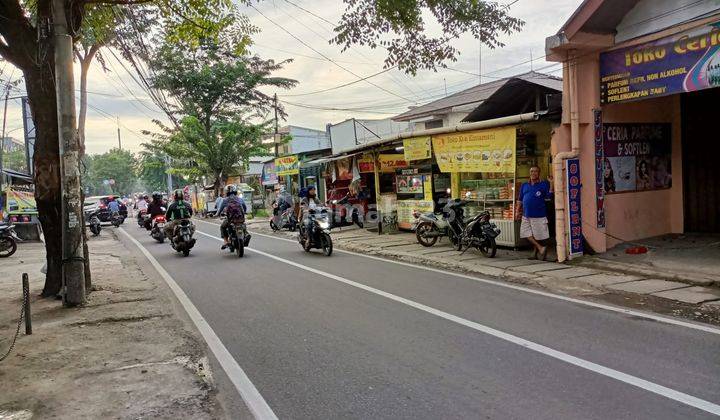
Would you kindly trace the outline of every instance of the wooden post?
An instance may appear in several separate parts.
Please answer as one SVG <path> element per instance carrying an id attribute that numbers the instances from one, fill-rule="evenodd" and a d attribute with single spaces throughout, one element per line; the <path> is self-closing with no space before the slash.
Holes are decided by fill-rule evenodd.
<path id="1" fill-rule="evenodd" d="M 380 205 L 381 201 L 380 184 L 380 169 L 379 154 L 377 151 L 373 151 L 374 168 L 374 180 L 376 199 L 376 209 L 378 230 L 378 234 L 382 234 L 382 217 Z"/>
<path id="2" fill-rule="evenodd" d="M 32 335 L 31 307 L 30 308 L 29 288 L 29 279 L 27 273 L 23 273 L 22 277 L 23 299 L 24 309 L 24 313 L 25 329 L 26 335 Z"/>

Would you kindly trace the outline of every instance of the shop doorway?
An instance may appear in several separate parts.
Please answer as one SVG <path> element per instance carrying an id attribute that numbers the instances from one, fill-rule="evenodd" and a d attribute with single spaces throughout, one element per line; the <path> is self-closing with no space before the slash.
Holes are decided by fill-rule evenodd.
<path id="1" fill-rule="evenodd" d="M 682 141 L 685 232 L 710 233 L 720 233 L 720 142 L 717 137 L 716 106 L 720 99 L 720 89 L 716 88 L 682 95 Z"/>

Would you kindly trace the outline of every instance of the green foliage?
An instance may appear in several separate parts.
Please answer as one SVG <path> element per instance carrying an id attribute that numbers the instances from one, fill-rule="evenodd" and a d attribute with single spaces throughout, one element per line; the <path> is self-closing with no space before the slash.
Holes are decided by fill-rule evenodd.
<path id="1" fill-rule="evenodd" d="M 17 171 L 23 173 L 28 173 L 26 154 L 24 148 L 20 148 L 20 149 L 9 152 L 4 152 L 3 157 L 3 168 L 12 170 Z"/>
<path id="2" fill-rule="evenodd" d="M 83 179 L 83 183 L 89 195 L 107 194 L 126 195 L 133 193 L 136 186 L 136 182 L 137 162 L 133 154 L 126 150 L 113 149 L 104 154 L 87 156 L 84 161 L 86 169 Z M 114 185 L 106 185 L 102 182 L 106 180 L 114 180 Z"/>
<path id="3" fill-rule="evenodd" d="M 137 191 L 144 192 L 163 191 L 167 189 L 167 174 L 169 169 L 165 158 L 157 152 L 153 152 L 148 150 L 145 150 L 139 153 L 138 168 L 139 187 Z"/>
<path id="4" fill-rule="evenodd" d="M 416 73 L 418 69 L 434 69 L 449 61 L 456 61 L 460 52 L 450 45 L 451 41 L 458 38 L 465 33 L 469 33 L 491 48 L 502 47 L 499 37 L 503 34 L 510 34 L 521 30 L 524 24 L 522 20 L 509 16 L 509 6 L 492 1 L 477 0 L 344 0 L 347 6 L 339 24 L 335 29 L 337 34 L 332 42 L 343 46 L 343 51 L 354 45 L 365 45 L 375 48 L 379 46 L 387 49 L 386 67 L 396 66 L 400 69 L 412 74 Z M 441 34 L 435 37 L 428 35 L 425 18 L 432 15 L 441 28 Z"/>

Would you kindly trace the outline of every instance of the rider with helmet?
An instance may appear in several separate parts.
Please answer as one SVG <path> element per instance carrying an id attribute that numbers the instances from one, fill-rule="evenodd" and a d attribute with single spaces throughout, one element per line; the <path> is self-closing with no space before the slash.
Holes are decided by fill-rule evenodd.
<path id="1" fill-rule="evenodd" d="M 217 208 L 216 214 L 221 215 L 224 211 L 228 214 L 221 224 L 221 235 L 224 241 L 221 249 L 227 249 L 229 245 L 229 237 L 228 228 L 231 222 L 234 222 L 241 218 L 244 223 L 245 214 L 247 211 L 247 207 L 242 197 L 238 196 L 238 189 L 236 185 L 231 184 L 226 187 L 226 197 L 222 202 L 219 208 Z"/>
<path id="2" fill-rule="evenodd" d="M 174 231 L 176 224 L 182 220 L 190 218 L 193 213 L 191 204 L 184 200 L 184 194 L 182 190 L 178 189 L 174 191 L 173 196 L 174 201 L 169 206 L 165 215 L 167 223 L 164 225 L 165 236 L 169 238 L 173 238 Z M 193 234 L 194 232 L 194 226 L 191 227 Z"/>
<path id="3" fill-rule="evenodd" d="M 163 200 L 162 193 L 158 192 L 154 192 L 152 195 L 152 201 L 148 204 L 147 209 L 148 215 L 149 213 L 152 219 L 156 216 L 165 214 L 165 204 Z"/>
<path id="4" fill-rule="evenodd" d="M 120 205 L 118 200 L 116 200 L 114 196 L 110 195 L 107 199 L 107 205 L 108 209 L 110 212 L 111 217 L 115 217 L 119 215 L 120 209 Z"/>

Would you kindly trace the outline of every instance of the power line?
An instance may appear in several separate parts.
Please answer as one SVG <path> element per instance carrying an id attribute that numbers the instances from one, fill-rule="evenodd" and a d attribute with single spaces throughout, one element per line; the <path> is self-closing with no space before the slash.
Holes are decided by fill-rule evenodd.
<path id="1" fill-rule="evenodd" d="M 392 70 L 397 66 L 393 66 L 393 67 L 385 69 L 370 75 L 361 78 L 351 82 L 346 83 L 336 86 L 332 87 L 311 92 L 295 94 L 279 95 L 277 96 L 284 97 L 293 97 L 313 95 L 315 94 L 322 93 L 338 89 L 352 85 L 369 79 L 387 72 Z"/>
<path id="2" fill-rule="evenodd" d="M 325 55 L 321 52 L 311 46 L 303 40 L 293 34 L 281 25 L 277 23 L 273 20 L 268 17 L 261 11 L 253 5 L 249 6 L 258 12 L 258 13 L 274 25 L 292 37 L 305 46 L 334 64 L 345 71 L 360 79 L 362 77 L 358 75 L 351 70 L 345 67 L 331 59 Z M 403 96 L 389 90 L 383 87 L 368 80 L 365 80 L 365 82 L 376 87 L 381 90 L 392 95 L 410 102 L 414 102 L 413 101 Z"/>

